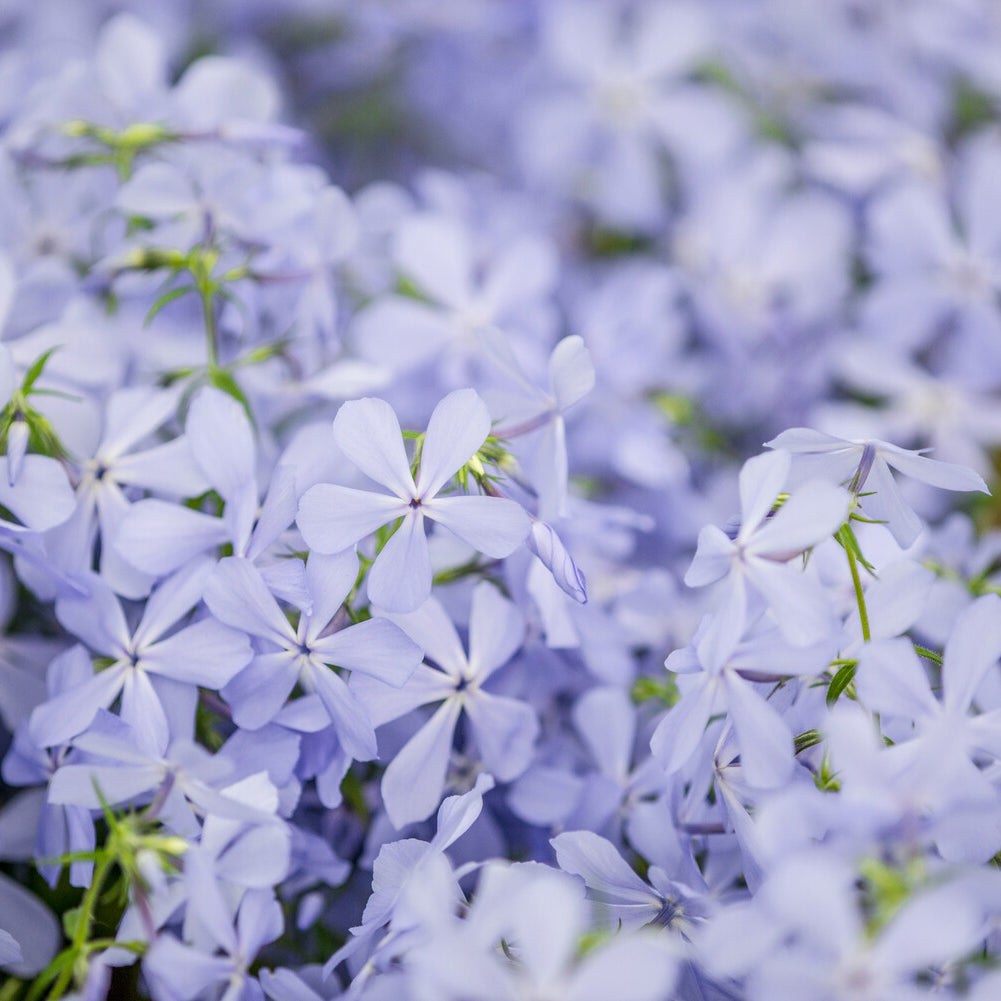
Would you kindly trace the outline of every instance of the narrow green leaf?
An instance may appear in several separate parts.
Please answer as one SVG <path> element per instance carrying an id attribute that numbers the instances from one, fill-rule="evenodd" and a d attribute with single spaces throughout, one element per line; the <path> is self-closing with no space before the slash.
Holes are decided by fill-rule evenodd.
<path id="1" fill-rule="evenodd" d="M 835 674 L 828 688 L 826 702 L 828 706 L 833 706 L 852 682 L 856 671 L 857 662 L 852 661 L 843 665 Z"/>
<path id="2" fill-rule="evenodd" d="M 166 305 L 184 295 L 196 292 L 196 288 L 192 285 L 182 285 L 170 290 L 161 296 L 150 308 L 146 314 L 143 324 L 144 328 L 148 328 L 155 317 Z"/>
<path id="3" fill-rule="evenodd" d="M 795 753 L 798 754 L 807 749 L 821 743 L 823 739 L 823 735 L 821 731 L 817 729 L 811 729 L 800 733 L 795 736 L 794 743 Z"/>
<path id="4" fill-rule="evenodd" d="M 27 394 L 31 391 L 32 387 L 41 374 L 49 359 L 55 351 L 59 350 L 62 345 L 58 345 L 46 351 L 35 360 L 27 372 L 22 387 L 23 393 Z"/>

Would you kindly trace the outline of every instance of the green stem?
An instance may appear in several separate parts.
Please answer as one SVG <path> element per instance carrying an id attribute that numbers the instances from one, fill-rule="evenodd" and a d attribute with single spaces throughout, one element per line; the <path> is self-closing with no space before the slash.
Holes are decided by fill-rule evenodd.
<path id="1" fill-rule="evenodd" d="M 218 366 L 217 341 L 212 293 L 210 288 L 203 282 L 199 280 L 199 290 L 202 301 L 203 313 L 207 342 L 208 364 L 210 370 L 215 370 Z"/>
<path id="2" fill-rule="evenodd" d="M 851 549 L 846 547 L 845 551 L 848 559 L 854 588 L 858 607 L 863 640 L 868 643 L 871 639 L 871 635 L 868 616 L 863 589 L 861 583 L 857 560 Z"/>
<path id="3" fill-rule="evenodd" d="M 86 892 L 80 906 L 80 914 L 71 945 L 71 951 L 77 956 L 83 954 L 93 921 L 95 908 L 109 871 L 114 863 L 113 857 L 109 854 L 97 862 L 91 883 Z M 74 973 L 75 961 L 64 968 L 49 994 L 49 1001 L 55 1001 L 63 995 Z"/>

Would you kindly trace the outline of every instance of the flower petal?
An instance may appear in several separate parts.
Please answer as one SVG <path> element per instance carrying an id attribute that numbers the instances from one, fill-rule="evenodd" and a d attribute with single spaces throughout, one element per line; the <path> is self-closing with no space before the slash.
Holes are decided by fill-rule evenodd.
<path id="1" fill-rule="evenodd" d="M 503 558 L 511 554 L 526 538 L 531 526 L 530 519 L 522 507 L 513 500 L 502 498 L 468 495 L 451 497 L 436 497 L 433 501 L 421 505 L 427 515 L 450 530 L 461 539 L 482 553 L 493 558 Z"/>
<path id="2" fill-rule="evenodd" d="M 384 400 L 372 398 L 344 402 L 333 421 L 333 434 L 338 447 L 366 476 L 408 501 L 416 495 L 399 423 L 393 408 Z"/>
<path id="3" fill-rule="evenodd" d="M 445 701 L 390 762 L 383 776 L 381 789 L 386 810 L 393 825 L 399 829 L 410 823 L 426 819 L 437 807 L 441 798 L 456 724 L 461 711 L 459 699 L 453 698 Z"/>
<path id="4" fill-rule="evenodd" d="M 397 625 L 385 618 L 372 618 L 317 640 L 312 643 L 312 651 L 326 663 L 365 673 L 384 683 L 398 688 L 406 682 L 422 659 L 422 650 Z"/>
<path id="5" fill-rule="evenodd" d="M 455 473 L 474 456 L 489 434 L 491 423 L 486 405 L 474 389 L 461 389 L 450 393 L 439 402 L 430 417 L 422 451 L 417 483 L 418 495 L 423 499 L 431 499 Z"/>
<path id="6" fill-rule="evenodd" d="M 297 517 L 298 526 L 308 546 L 323 554 L 340 553 L 385 524 L 406 513 L 408 509 L 397 497 L 331 484 L 318 484 L 305 491 L 300 501 Z"/>
<path id="7" fill-rule="evenodd" d="M 413 611 L 427 599 L 431 592 L 432 578 L 429 549 L 420 511 L 410 509 L 398 529 L 390 538 L 376 559 L 369 574 L 368 587 L 372 602 L 390 611 L 402 612 Z"/>

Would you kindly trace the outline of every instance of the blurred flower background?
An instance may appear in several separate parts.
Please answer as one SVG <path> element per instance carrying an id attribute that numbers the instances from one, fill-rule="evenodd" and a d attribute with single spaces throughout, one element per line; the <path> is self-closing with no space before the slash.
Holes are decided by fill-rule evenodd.
<path id="1" fill-rule="evenodd" d="M 996 497 L 1001 461 L 1001 3 L 976 0 L 0 0 L 0 856 L 0 1001 L 121 998 L 418 1001 L 882 1001 L 1001 996 L 1001 508 Z"/>

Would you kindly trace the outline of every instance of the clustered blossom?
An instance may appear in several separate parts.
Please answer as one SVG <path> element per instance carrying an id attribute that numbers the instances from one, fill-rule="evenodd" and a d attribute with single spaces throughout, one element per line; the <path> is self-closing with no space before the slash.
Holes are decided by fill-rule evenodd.
<path id="1" fill-rule="evenodd" d="M 1001 990 L 1001 543 L 997 494 L 1001 424 L 1001 23 L 988 0 L 823 0 L 379 0 L 159 3 L 148 0 L 12 0 L 3 7 L 0 85 L 0 961 L 2 1001 L 613 1001 L 993 1001 Z"/>

